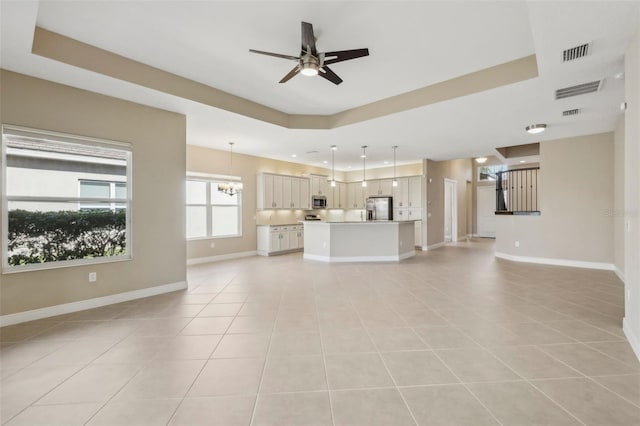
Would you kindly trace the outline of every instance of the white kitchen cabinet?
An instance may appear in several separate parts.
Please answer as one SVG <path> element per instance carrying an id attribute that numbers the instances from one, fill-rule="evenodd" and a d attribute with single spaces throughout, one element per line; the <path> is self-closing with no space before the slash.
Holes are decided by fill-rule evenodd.
<path id="1" fill-rule="evenodd" d="M 283 181 L 282 176 L 269 174 L 262 174 L 258 176 L 258 188 L 261 188 L 261 191 L 258 191 L 258 209 L 266 209 L 283 208 Z"/>
<path id="2" fill-rule="evenodd" d="M 397 178 L 398 185 L 394 188 L 393 195 L 393 207 L 396 209 L 404 208 L 408 207 L 409 183 L 409 178 Z"/>
<path id="3" fill-rule="evenodd" d="M 326 196 L 328 191 L 328 187 L 327 176 L 319 175 L 310 175 L 311 183 L 311 195 L 317 195 Z"/>
<path id="4" fill-rule="evenodd" d="M 311 207 L 310 183 L 310 178 L 298 178 L 300 185 L 300 200 L 299 209 L 310 209 Z"/>
<path id="5" fill-rule="evenodd" d="M 365 199 L 371 196 L 392 196 L 393 192 L 392 179 L 376 179 L 367 181 L 367 187 L 363 190 L 365 191 L 364 196 Z"/>
<path id="6" fill-rule="evenodd" d="M 293 225 L 295 226 L 290 226 L 288 231 L 286 234 L 288 238 L 289 242 L 288 250 L 301 249 L 304 247 L 303 238 L 303 225 Z"/>
<path id="7" fill-rule="evenodd" d="M 422 218 L 422 209 L 420 208 L 411 208 L 407 209 L 408 213 L 408 220 L 421 220 Z"/>
<path id="8" fill-rule="evenodd" d="M 290 188 L 290 194 L 291 192 L 290 200 L 290 204 L 291 208 L 300 208 L 300 179 L 295 177 L 291 177 L 290 180 L 291 181 Z"/>
<path id="9" fill-rule="evenodd" d="M 364 197 L 363 188 L 361 185 L 361 182 L 353 182 L 347 184 L 347 202 L 348 208 L 353 209 L 365 209 L 365 201 Z"/>
<path id="10" fill-rule="evenodd" d="M 340 182 L 336 182 L 336 186 L 332 188 L 332 194 L 331 199 L 332 203 L 331 203 L 328 208 L 341 209 L 349 208 L 347 198 L 347 184 Z"/>
<path id="11" fill-rule="evenodd" d="M 292 195 L 292 178 L 288 176 L 284 176 L 280 179 L 282 179 L 282 204 L 281 208 L 293 208 Z"/>
<path id="12" fill-rule="evenodd" d="M 257 209 L 310 209 L 310 197 L 309 193 L 310 187 L 310 182 L 309 178 L 263 173 L 258 175 L 257 188 Z"/>
<path id="13" fill-rule="evenodd" d="M 304 247 L 303 225 L 279 225 L 275 226 L 265 225 L 258 226 L 257 239 L 257 254 L 265 256 L 300 250 Z"/>

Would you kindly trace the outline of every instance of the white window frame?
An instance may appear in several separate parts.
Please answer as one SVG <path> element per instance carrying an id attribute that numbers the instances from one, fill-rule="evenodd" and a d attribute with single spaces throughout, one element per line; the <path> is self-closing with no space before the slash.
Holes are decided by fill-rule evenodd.
<path id="1" fill-rule="evenodd" d="M 242 181 L 239 177 L 233 176 L 215 175 L 200 173 L 188 173 L 186 178 L 185 185 L 187 181 L 196 181 L 206 183 L 206 204 L 196 203 L 185 203 L 185 208 L 192 207 L 206 207 L 206 236 L 194 237 L 187 237 L 187 241 L 235 238 L 242 237 L 243 233 L 242 220 L 242 211 L 243 207 L 242 192 L 237 193 L 238 201 L 237 205 L 238 223 L 238 233 L 225 235 L 213 236 L 213 208 L 217 206 L 222 207 L 235 206 L 231 204 L 213 204 L 211 198 L 211 188 L 212 184 L 222 183 L 226 183 L 230 181 Z"/>
<path id="2" fill-rule="evenodd" d="M 83 182 L 93 182 L 109 184 L 109 198 L 113 200 L 117 200 L 116 193 L 116 185 L 121 184 L 126 184 L 126 182 L 121 182 L 109 180 L 85 179 L 78 179 L 78 198 L 82 198 L 81 195 L 81 187 Z M 99 207 L 95 203 L 91 204 L 81 203 L 78 204 L 78 208 L 79 210 L 91 208 L 100 208 L 109 209 L 112 211 L 123 208 L 116 205 L 121 203 L 112 202 L 109 206 Z"/>
<path id="3" fill-rule="evenodd" d="M 1 166 L 2 182 L 1 186 L 2 206 L 2 227 L 1 231 L 2 245 L 1 253 L 2 259 L 2 274 L 14 273 L 70 267 L 94 264 L 128 261 L 133 258 L 132 230 L 132 147 L 129 143 L 115 141 L 30 128 L 2 123 L 1 128 L 2 139 L 1 144 Z M 8 263 L 8 205 L 10 201 L 41 202 L 96 203 L 117 203 L 126 205 L 125 232 L 126 254 L 117 256 L 105 256 L 97 258 L 79 259 L 11 266 Z M 4 137 L 5 133 L 27 136 L 53 139 L 57 142 L 122 150 L 126 153 L 126 171 L 127 197 L 120 199 L 109 198 L 53 197 L 25 196 L 8 196 L 6 187 L 7 177 L 7 147 Z"/>

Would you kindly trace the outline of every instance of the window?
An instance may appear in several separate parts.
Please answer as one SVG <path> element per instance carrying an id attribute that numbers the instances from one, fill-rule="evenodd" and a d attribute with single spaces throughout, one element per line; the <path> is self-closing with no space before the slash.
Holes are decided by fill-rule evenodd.
<path id="1" fill-rule="evenodd" d="M 241 236 L 241 193 L 229 195 L 218 190 L 218 185 L 226 183 L 222 181 L 187 178 L 187 207 L 187 225 L 187 239 L 204 238 L 233 237 Z"/>
<path id="2" fill-rule="evenodd" d="M 112 182 L 106 181 L 82 180 L 79 180 L 79 198 L 86 198 L 121 199 L 126 198 L 126 182 Z M 108 209 L 114 211 L 119 208 L 124 208 L 124 206 L 115 202 L 109 204 L 79 203 L 79 210 L 96 209 Z"/>
<path id="3" fill-rule="evenodd" d="M 478 170 L 478 181 L 495 181 L 497 176 L 497 172 L 507 170 L 507 165 L 490 165 L 488 166 L 479 166 L 477 170 Z"/>
<path id="4" fill-rule="evenodd" d="M 2 125 L 3 220 L 2 239 L 3 272 L 11 272 L 109 261 L 130 259 L 131 150 L 128 144 L 12 126 Z"/>

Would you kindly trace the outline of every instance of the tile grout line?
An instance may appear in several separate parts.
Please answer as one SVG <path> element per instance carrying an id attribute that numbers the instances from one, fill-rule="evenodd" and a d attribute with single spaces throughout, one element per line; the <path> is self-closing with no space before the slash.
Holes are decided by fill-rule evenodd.
<path id="1" fill-rule="evenodd" d="M 372 338 L 368 328 L 366 326 L 359 312 L 353 304 L 353 302 L 350 298 L 350 303 L 356 314 L 367 336 L 373 344 L 377 350 L 376 354 L 382 363 L 388 375 L 391 379 L 395 390 L 399 394 L 415 425 L 417 426 L 420 424 L 417 420 L 406 399 L 398 386 L 396 381 L 386 363 L 383 356 L 380 352 L 380 349 L 373 338 Z M 407 324 L 405 320 L 400 317 L 401 320 Z M 390 308 L 392 312 L 396 312 L 391 308 Z"/>
<path id="2" fill-rule="evenodd" d="M 524 381 L 534 388 L 546 398 L 577 421 L 584 426 L 587 425 L 583 422 L 566 408 L 554 400 L 548 395 L 532 383 L 525 377 L 516 371 L 510 366 L 503 361 L 497 356 L 486 346 L 482 345 L 478 342 L 471 336 L 466 333 L 465 334 L 463 330 L 459 330 L 464 334 L 481 348 L 485 351 L 489 353 L 490 355 L 504 366 L 510 370 Z"/>
<path id="3" fill-rule="evenodd" d="M 320 346 L 324 369 L 325 375 L 325 379 L 327 387 L 327 395 L 329 402 L 330 413 L 331 419 L 331 424 L 335 426 L 335 418 L 334 413 L 333 402 L 331 396 L 331 392 L 329 384 L 328 373 L 326 360 L 326 356 L 324 348 L 323 334 L 321 328 L 320 320 L 320 316 L 318 308 L 318 304 L 316 288 L 316 284 L 314 281 L 314 303 L 316 314 L 316 319 L 318 323 L 318 334 L 320 342 Z"/>
<path id="4" fill-rule="evenodd" d="M 272 340 L 280 310 L 284 296 L 284 290 L 281 290 L 276 317 L 271 328 L 269 336 L 269 342 L 267 346 L 267 349 L 261 372 L 260 379 L 256 392 L 255 399 L 249 422 L 249 426 L 252 426 L 254 421 L 260 396 L 260 392 L 264 381 L 265 373 L 268 360 L 271 349 Z"/>

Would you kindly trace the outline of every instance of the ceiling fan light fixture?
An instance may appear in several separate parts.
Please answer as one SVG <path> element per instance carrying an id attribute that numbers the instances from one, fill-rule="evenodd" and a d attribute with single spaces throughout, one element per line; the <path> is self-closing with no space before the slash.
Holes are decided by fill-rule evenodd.
<path id="1" fill-rule="evenodd" d="M 305 76 L 314 76 L 318 75 L 319 69 L 318 63 L 314 60 L 312 58 L 306 59 L 305 57 L 305 61 L 302 64 L 302 69 L 301 67 L 300 73 Z"/>
<path id="2" fill-rule="evenodd" d="M 546 130 L 547 125 L 545 124 L 534 124 L 526 127 L 525 129 L 528 133 L 533 134 L 538 134 Z"/>

